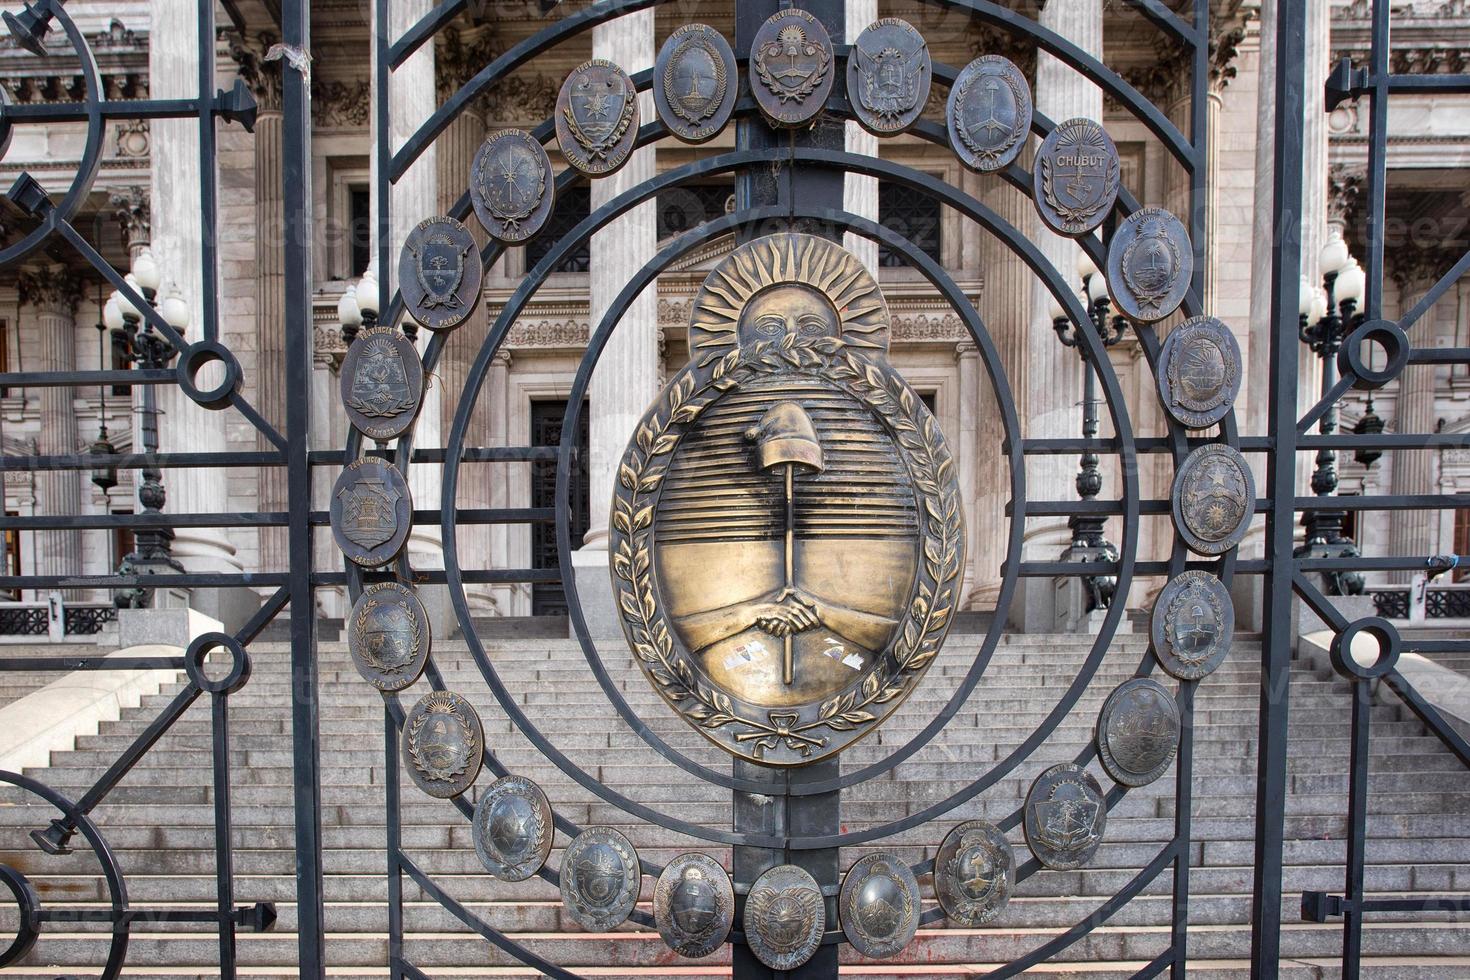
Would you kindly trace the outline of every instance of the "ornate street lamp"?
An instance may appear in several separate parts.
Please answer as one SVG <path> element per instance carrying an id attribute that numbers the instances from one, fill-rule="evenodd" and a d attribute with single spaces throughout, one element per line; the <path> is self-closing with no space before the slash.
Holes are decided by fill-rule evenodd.
<path id="1" fill-rule="evenodd" d="M 104 319 L 129 360 L 142 370 L 165 368 L 177 352 L 152 326 L 127 296 L 116 290 L 107 304 L 115 307 L 116 314 L 104 310 Z M 145 515 L 159 516 L 167 500 L 162 474 L 155 460 L 159 449 L 157 396 L 154 384 L 143 385 L 138 409 L 137 444 L 146 459 L 137 497 Z M 124 279 L 183 336 L 190 321 L 189 307 L 174 285 L 160 305 L 157 297 L 162 281 L 161 269 L 146 245 L 133 260 L 132 270 Z M 173 530 L 161 524 L 137 530 L 134 550 L 120 561 L 119 574 L 156 574 L 162 570 L 183 571 L 183 566 L 171 556 Z M 152 590 L 141 586 L 117 591 L 113 603 L 120 608 L 146 608 L 152 601 Z"/>
<path id="2" fill-rule="evenodd" d="M 1104 347 L 1110 348 L 1122 340 L 1130 325 L 1124 317 L 1110 314 L 1110 303 L 1100 272 L 1085 251 L 1079 253 L 1077 268 L 1089 317 Z M 1077 349 L 1083 365 L 1082 435 L 1086 439 L 1095 439 L 1099 431 L 1095 371 L 1091 358 L 1076 329 L 1059 304 L 1054 299 L 1050 313 L 1054 329 L 1063 346 Z M 1105 517 L 1099 514 L 1077 514 L 1068 519 L 1073 541 L 1060 557 L 1065 561 L 1116 561 L 1119 552 L 1104 536 Z M 1075 484 L 1080 500 L 1094 500 L 1102 490 L 1099 455 L 1089 450 L 1081 456 Z M 1083 578 L 1089 594 L 1088 611 L 1109 607 L 1116 588 L 1116 576 L 1096 575 Z"/>
<path id="3" fill-rule="evenodd" d="M 1319 291 L 1303 276 L 1299 309 L 1299 338 L 1322 360 L 1320 395 L 1325 399 L 1336 381 L 1336 359 L 1344 339 L 1363 319 L 1355 310 L 1363 298 L 1367 277 L 1340 236 L 1334 230 L 1320 254 L 1320 266 L 1323 271 L 1323 290 Z M 1346 511 L 1319 508 L 1304 515 L 1305 542 L 1294 554 L 1314 558 L 1358 557 L 1359 552 L 1353 541 L 1342 533 Z M 1318 451 L 1310 486 L 1318 497 L 1334 496 L 1338 487 L 1335 452 L 1325 446 Z M 1364 592 L 1364 578 L 1359 572 L 1326 572 L 1323 576 L 1328 595 L 1359 595 Z M 1336 404 L 1331 404 L 1321 417 L 1317 431 L 1324 436 L 1336 431 L 1338 423 Z M 1379 431 L 1383 422 L 1374 415 Z"/>
<path id="4" fill-rule="evenodd" d="M 116 455 L 116 449 L 109 439 L 106 414 L 106 387 L 99 384 L 99 431 L 97 440 L 90 445 L 89 452 L 96 457 Z M 99 463 L 92 470 L 91 481 L 104 495 L 118 484 L 117 468 L 107 463 Z M 99 338 L 99 368 L 105 363 L 106 341 L 108 333 L 108 304 L 120 319 L 120 313 L 110 300 L 101 310 L 102 319 L 96 324 Z"/>

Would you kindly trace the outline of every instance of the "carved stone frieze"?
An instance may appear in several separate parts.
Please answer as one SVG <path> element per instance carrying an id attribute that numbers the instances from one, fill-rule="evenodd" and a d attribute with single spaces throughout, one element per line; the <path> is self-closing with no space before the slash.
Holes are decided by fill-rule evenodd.
<path id="1" fill-rule="evenodd" d="M 319 128 L 348 128 L 366 126 L 369 122 L 371 106 L 369 80 L 364 78 L 352 81 L 312 79 L 312 106 L 313 126 Z"/>

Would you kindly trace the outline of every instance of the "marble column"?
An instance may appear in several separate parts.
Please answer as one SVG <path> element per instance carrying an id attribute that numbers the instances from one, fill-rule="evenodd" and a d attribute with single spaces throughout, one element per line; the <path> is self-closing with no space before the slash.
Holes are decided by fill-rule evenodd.
<path id="1" fill-rule="evenodd" d="M 590 525 L 583 547 L 606 552 L 608 518 L 615 471 L 634 428 L 657 394 L 659 366 L 656 290 L 649 288 L 625 311 L 602 356 L 590 386 Z M 590 321 L 594 330 L 622 288 L 656 253 L 656 204 L 650 200 L 622 216 L 594 236 L 591 243 Z M 619 64 L 632 75 L 652 65 L 654 58 L 653 11 L 643 10 L 593 28 L 593 55 Z M 595 210 L 625 191 L 656 175 L 654 149 L 650 147 L 635 152 L 629 162 L 613 176 L 592 180 L 591 207 Z M 645 92 L 639 105 L 644 118 L 651 118 L 651 100 Z"/>
<path id="2" fill-rule="evenodd" d="M 847 211 L 876 221 L 878 217 L 878 178 L 849 173 L 844 176 L 844 207 Z M 846 0 L 846 39 L 849 44 L 871 23 L 877 19 L 877 0 Z M 878 157 L 879 139 L 860 127 L 856 122 L 849 120 L 844 123 L 844 147 L 847 152 Z M 878 245 L 876 241 L 850 232 L 844 235 L 844 246 L 855 254 L 876 277 L 878 271 Z"/>
<path id="3" fill-rule="evenodd" d="M 440 140 L 430 144 L 391 189 L 389 232 L 389 268 L 376 270 L 380 281 L 387 282 L 390 296 L 396 288 L 399 250 L 412 229 L 422 220 L 438 213 L 438 158 Z M 390 76 L 388 148 L 396 152 L 436 109 L 435 45 L 424 44 Z M 415 569 L 443 568 L 442 536 L 438 522 L 415 523 L 408 542 L 409 558 Z M 415 449 L 439 448 L 442 444 L 441 385 L 435 382 L 426 386 L 423 404 L 414 432 Z M 420 463 L 409 467 L 409 482 L 416 510 L 440 507 L 441 465 Z M 433 8 L 433 0 L 396 0 L 388 6 L 388 37 L 397 39 Z M 431 332 L 418 330 L 418 345 L 421 352 L 427 347 Z M 377 228 L 377 200 L 373 203 L 372 227 Z M 378 136 L 374 112 L 372 136 L 375 148 Z M 374 152 L 372 164 L 374 186 L 378 161 Z M 376 46 L 371 69 L 376 72 Z M 373 241 L 375 257 L 380 243 Z M 446 605 L 438 615 L 447 613 Z"/>
<path id="4" fill-rule="evenodd" d="M 202 211 L 197 121 L 192 119 L 158 120 L 151 122 L 151 200 L 162 204 L 151 213 L 152 249 L 165 278 L 172 280 L 190 310 L 189 339 L 202 337 L 204 277 L 200 215 Z M 158 0 L 152 5 L 153 27 L 149 45 L 149 70 L 154 98 L 194 97 L 198 89 L 197 4 L 189 0 Z M 161 452 L 223 452 L 227 450 L 226 425 L 230 412 L 206 410 L 193 402 L 175 385 L 158 386 Z M 215 513 L 225 510 L 227 469 L 217 467 L 165 470 L 163 478 L 168 497 L 165 513 Z M 240 572 L 241 564 L 223 528 L 178 528 L 173 541 L 173 555 L 189 573 Z M 190 597 L 191 606 L 230 623 L 245 611 L 234 607 L 238 597 L 221 590 L 199 590 Z"/>
<path id="5" fill-rule="evenodd" d="M 956 345 L 955 354 L 958 370 L 958 429 L 951 444 L 958 461 L 958 476 L 961 498 L 966 504 L 966 560 L 959 595 L 963 598 L 969 595 L 974 586 L 979 552 L 979 529 L 980 521 L 969 504 L 976 499 L 977 473 L 981 466 L 979 454 L 970 450 L 977 442 L 977 411 L 979 404 L 979 357 L 977 345 L 971 341 L 963 341 Z"/>
<path id="6" fill-rule="evenodd" d="M 254 238 L 256 365 L 249 382 L 253 383 L 257 410 L 276 427 L 284 428 L 286 416 L 285 365 L 285 279 L 283 239 L 284 195 L 282 160 L 283 116 L 281 109 L 281 63 L 261 60 L 274 38 L 263 36 L 254 39 L 232 38 L 231 51 L 241 77 L 250 87 L 260 108 L 254 129 L 253 167 L 256 234 Z M 259 467 L 258 472 L 258 503 L 261 511 L 276 512 L 287 510 L 287 475 L 284 467 Z M 279 571 L 290 566 L 285 527 L 259 529 L 260 568 Z M 256 449 L 268 451 L 276 447 L 262 434 L 257 434 Z"/>
<path id="7" fill-rule="evenodd" d="M 36 362 L 26 367 L 39 371 L 65 371 L 77 369 L 75 311 L 80 292 L 79 283 L 69 269 L 58 264 L 24 268 L 18 282 L 21 316 L 33 322 L 36 339 Z M 65 387 L 39 388 L 39 428 L 36 451 L 43 456 L 72 454 L 81 451 L 82 442 L 74 409 L 75 390 Z M 54 529 L 36 533 L 35 573 L 39 575 L 79 575 L 82 571 L 82 531 L 75 529 Z M 39 471 L 35 476 L 37 514 L 46 517 L 69 516 L 81 514 L 83 472 L 75 471 Z M 64 590 L 65 599 L 80 598 L 77 590 Z"/>
<path id="8" fill-rule="evenodd" d="M 1024 396 L 1023 430 L 1028 438 L 1074 437 L 1080 433 L 1081 415 L 1078 403 L 1082 387 L 1080 359 L 1057 341 L 1048 314 L 1052 297 L 1039 280 L 1032 277 L 1032 302 L 1026 338 L 1027 385 L 1016 389 Z M 1057 122 L 1078 116 L 1102 120 L 1102 91 L 1078 72 L 1044 52 L 1038 53 L 1035 108 Z M 1094 56 L 1102 56 L 1102 0 L 1070 0 L 1045 4 L 1040 13 L 1040 22 Z M 1033 457 L 1028 462 L 1028 493 L 1033 498 L 1070 499 L 1074 459 L 1062 455 Z M 1071 542 L 1066 519 L 1051 517 L 1028 520 L 1025 551 L 1028 558 L 1053 559 Z M 1031 216 L 1032 239 L 1069 285 L 1074 285 L 1078 247 L 1071 239 L 1056 235 Z"/>
<path id="9" fill-rule="evenodd" d="M 967 602 L 975 608 L 992 608 L 999 592 L 1011 521 L 1004 511 L 1010 499 L 1011 474 L 1008 460 L 1002 451 L 1005 434 L 993 388 L 987 375 L 982 381 L 977 372 L 976 440 L 971 451 L 977 460 L 976 493 L 967 517 L 974 528 L 973 582 Z M 1032 364 L 1029 358 L 1028 330 L 1032 322 L 1034 274 L 1008 246 L 992 235 L 980 231 L 980 267 L 985 278 L 977 309 L 996 344 L 1011 393 L 1024 429 Z M 1001 180 L 985 179 L 981 185 L 980 200 L 1025 234 L 1033 228 L 1034 208 L 1027 197 Z M 1047 355 L 1048 360 L 1070 354 L 1059 346 Z M 1039 492 L 1034 481 L 1027 481 L 1028 493 L 1034 496 Z M 1029 149 L 1022 154 L 1021 164 L 1029 167 Z"/>
<path id="10" fill-rule="evenodd" d="M 1434 432 L 1436 425 L 1435 395 L 1441 368 L 1432 364 L 1411 364 L 1400 374 L 1393 429 L 1401 435 L 1422 435 Z M 1388 553 L 1397 557 L 1427 557 L 1439 551 L 1437 535 L 1440 514 L 1427 510 L 1403 510 L 1389 512 Z M 1392 455 L 1391 492 L 1396 495 L 1437 493 L 1438 452 L 1422 448 L 1395 450 Z M 1426 251 L 1410 249 L 1396 264 L 1392 273 L 1399 286 L 1399 314 L 1413 308 L 1437 281 L 1441 270 Z M 1444 304 L 1442 300 L 1424 314 L 1411 330 L 1411 343 L 1416 349 L 1437 347 L 1437 313 Z M 1394 575 L 1396 581 L 1409 581 L 1409 573 L 1399 572 Z"/>
<path id="11" fill-rule="evenodd" d="M 450 124 L 438 141 L 438 213 L 448 214 L 467 187 L 473 159 L 486 135 L 486 124 L 477 106 L 471 106 Z M 441 358 L 437 382 L 441 390 L 442 427 L 446 437 L 464 391 L 466 375 L 488 333 L 488 318 L 483 300 L 471 315 L 450 335 Z M 486 27 L 472 32 L 455 32 L 452 43 L 439 50 L 436 71 L 440 102 L 452 95 L 490 57 Z M 486 508 L 491 506 L 491 483 L 498 478 L 503 481 L 504 463 L 463 464 L 455 503 L 462 508 Z M 462 566 L 475 569 L 491 568 L 490 525 L 460 525 L 457 544 Z M 486 446 L 489 432 L 487 404 L 504 397 L 503 388 L 491 389 L 489 379 L 478 397 L 465 438 L 465 446 Z M 490 585 L 482 583 L 466 583 L 465 590 L 472 613 L 478 616 L 505 615 L 508 610 L 497 607 Z M 489 238 L 473 215 L 465 221 L 480 246 Z"/>
<path id="12" fill-rule="evenodd" d="M 509 381 L 512 358 L 510 351 L 501 349 L 492 360 L 476 414 L 484 419 L 486 433 L 484 445 L 494 447 L 511 446 L 510 424 Z M 510 476 L 511 463 L 491 464 L 484 481 L 488 494 L 488 506 L 498 508 L 511 507 Z M 503 523 L 488 527 L 489 567 L 512 568 L 510 528 Z M 509 584 L 490 585 L 490 595 L 497 611 L 502 615 L 515 615 L 516 586 Z"/>

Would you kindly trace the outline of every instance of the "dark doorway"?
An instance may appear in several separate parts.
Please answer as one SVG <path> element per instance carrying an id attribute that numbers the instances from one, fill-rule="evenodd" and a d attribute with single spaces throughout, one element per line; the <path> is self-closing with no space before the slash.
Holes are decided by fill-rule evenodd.
<path id="1" fill-rule="evenodd" d="M 584 402 L 576 436 L 576 453 L 566 502 L 572 546 L 578 547 L 589 526 L 589 482 L 588 475 L 589 411 Z M 531 446 L 559 446 L 562 435 L 563 417 L 568 403 L 564 400 L 534 400 L 531 406 L 531 425 L 530 442 Z M 538 461 L 531 464 L 531 507 L 556 507 L 556 465 L 554 461 Z M 550 523 L 532 524 L 531 567 L 535 569 L 556 569 L 558 561 L 555 525 Z M 560 583 L 537 583 L 532 585 L 532 615 L 566 615 L 568 610 L 564 588 Z"/>

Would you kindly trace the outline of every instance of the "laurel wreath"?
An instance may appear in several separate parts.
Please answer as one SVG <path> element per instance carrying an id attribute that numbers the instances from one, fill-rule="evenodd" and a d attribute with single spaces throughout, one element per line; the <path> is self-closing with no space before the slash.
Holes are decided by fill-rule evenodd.
<path id="1" fill-rule="evenodd" d="M 697 367 L 715 366 L 708 379 L 699 385 L 691 372 L 670 385 L 637 431 L 617 478 L 627 493 L 615 495 L 612 522 L 616 544 L 612 558 L 619 609 L 630 630 L 634 652 L 666 698 L 691 721 L 708 730 L 744 725 L 735 741 L 753 741 L 752 755 L 758 758 L 781 743 L 805 756 L 828 743 L 822 732 L 845 732 L 879 720 L 869 708 L 898 698 L 937 655 L 954 606 L 953 588 L 943 587 L 959 573 L 963 528 L 958 491 L 950 481 L 955 466 L 935 420 L 900 377 L 880 371 L 865 352 L 836 337 L 802 338 L 790 333 L 778 341 L 765 341 L 706 356 Z M 826 369 L 889 425 L 910 457 L 913 482 L 923 493 L 923 573 L 891 652 L 892 670 L 872 670 L 859 688 L 823 701 L 814 720 L 800 724 L 797 711 L 769 711 L 765 720 L 737 714 L 729 696 L 697 680 L 687 658 L 676 654 L 671 633 L 658 609 L 652 575 L 650 538 L 658 492 L 683 431 L 722 393 L 750 379 L 791 369 Z"/>
<path id="2" fill-rule="evenodd" d="M 1147 308 L 1155 312 L 1160 308 L 1162 300 L 1169 292 L 1173 285 L 1172 278 L 1164 284 L 1163 288 L 1151 290 L 1141 289 L 1135 282 L 1131 269 L 1131 261 L 1141 241 L 1141 237 L 1134 237 L 1125 249 L 1121 261 L 1121 265 L 1125 281 L 1139 303 L 1141 313 Z M 1166 235 L 1161 235 L 1162 240 L 1169 250 L 1176 270 L 1182 266 L 1180 252 L 1175 242 Z"/>
<path id="3" fill-rule="evenodd" d="M 1047 201 L 1057 213 L 1064 225 L 1086 225 L 1107 203 L 1106 195 L 1094 204 L 1075 208 L 1065 205 L 1057 198 L 1053 185 L 1052 163 L 1049 156 L 1042 155 L 1040 159 L 1043 183 L 1043 191 Z M 1106 184 L 1113 184 L 1117 181 L 1119 172 L 1119 162 L 1117 156 L 1110 156 L 1108 170 L 1105 180 Z"/>
<path id="4" fill-rule="evenodd" d="M 815 48 L 820 61 L 797 90 L 788 90 L 777 81 L 766 66 L 765 55 L 766 48 L 772 46 L 768 44 L 759 47 L 754 63 L 757 75 L 764 85 L 776 95 L 780 104 L 790 101 L 802 102 L 821 84 L 830 66 L 831 56 L 823 45 L 809 45 Z"/>
<path id="5" fill-rule="evenodd" d="M 546 818 L 543 808 L 536 799 L 530 799 L 535 825 L 534 839 L 537 845 L 531 854 L 518 861 L 505 861 L 506 855 L 498 850 L 506 871 L 520 876 L 517 880 L 523 880 L 531 875 L 542 863 L 540 844 L 546 837 Z M 494 846 L 490 840 L 487 825 L 484 839 L 487 844 Z M 486 812 L 488 822 L 491 806 Z"/>
<path id="6" fill-rule="evenodd" d="M 460 714 L 442 706 L 440 702 L 431 702 L 427 709 L 415 717 L 409 728 L 407 739 L 408 751 L 417 769 L 428 778 L 444 781 L 449 781 L 467 771 L 469 759 L 473 757 L 474 749 L 477 739 L 471 726 Z M 418 741 L 421 730 L 432 714 L 444 714 L 452 718 L 460 725 L 463 735 L 466 749 L 465 756 L 456 769 L 442 769 L 426 765 L 418 750 Z"/>
<path id="7" fill-rule="evenodd" d="M 726 82 L 726 71 L 723 58 L 706 39 L 696 36 L 688 40 L 669 60 L 664 73 L 665 94 L 669 105 L 675 114 L 695 126 L 714 115 L 724 98 Z M 701 114 L 692 114 L 684 111 L 681 103 L 673 93 L 675 82 L 674 72 L 682 57 L 690 47 L 698 47 L 708 54 L 714 67 L 716 87 L 715 92 L 708 102 L 708 110 Z"/>
<path id="8" fill-rule="evenodd" d="M 625 97 L 622 111 L 618 121 L 606 139 L 600 141 L 591 139 L 579 125 L 569 103 L 562 111 L 570 131 L 577 143 L 587 151 L 590 159 L 606 159 L 607 153 L 619 143 L 630 124 L 636 107 L 636 94 Z"/>
<path id="9" fill-rule="evenodd" d="M 538 165 L 537 170 L 538 181 L 536 191 L 526 207 L 513 210 L 508 207 L 505 195 L 494 182 L 488 179 L 483 169 L 477 175 L 477 180 L 481 188 L 481 193 L 489 205 L 492 213 L 502 224 L 502 230 L 508 234 L 520 231 L 520 222 L 529 216 L 541 202 L 545 194 L 546 169 Z"/>
<path id="10" fill-rule="evenodd" d="M 373 655 L 365 644 L 363 650 L 363 658 L 380 671 L 395 673 L 401 672 L 407 665 L 396 667 L 390 666 Z M 385 601 L 370 597 L 359 614 L 357 621 L 359 630 L 366 631 L 369 614 Z M 418 617 L 409 610 L 405 610 L 412 635 L 413 645 L 417 649 L 421 639 L 421 631 L 418 624 Z"/>
<path id="11" fill-rule="evenodd" d="M 968 128 L 957 123 L 954 128 L 964 145 L 977 159 L 977 164 L 983 168 L 995 168 L 1002 157 L 1025 135 L 1026 129 L 1014 126 L 1006 141 L 998 147 L 993 148 L 982 146 L 973 139 Z M 977 72 L 965 78 L 955 95 L 955 117 L 962 120 L 965 101 L 972 86 L 982 75 Z M 1024 105 L 1028 98 L 1007 72 L 999 75 L 1011 90 L 1019 108 Z"/>

